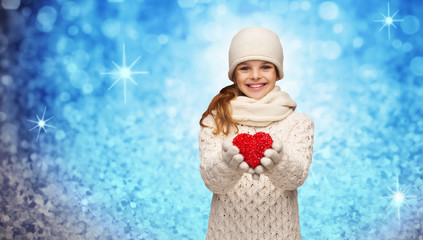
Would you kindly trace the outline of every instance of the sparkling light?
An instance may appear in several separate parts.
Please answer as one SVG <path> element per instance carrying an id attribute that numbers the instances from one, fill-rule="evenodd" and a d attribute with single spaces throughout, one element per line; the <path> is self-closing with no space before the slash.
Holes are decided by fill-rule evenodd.
<path id="1" fill-rule="evenodd" d="M 27 120 L 29 121 L 38 124 L 29 130 L 30 131 L 38 127 L 38 132 L 36 140 L 36 142 L 38 141 L 41 129 L 43 129 L 45 133 L 46 131 L 47 133 L 46 127 L 56 128 L 54 126 L 47 124 L 48 121 L 54 117 L 47 118 L 49 119 L 44 119 L 46 110 L 46 108 L 45 106 L 41 120 L 38 115 L 36 115 L 37 119 L 37 121 L 31 120 Z"/>
<path id="2" fill-rule="evenodd" d="M 389 28 L 388 29 L 388 39 L 390 39 L 390 29 L 391 25 L 396 28 L 397 28 L 395 24 L 393 23 L 403 21 L 402 19 L 394 19 L 395 15 L 398 13 L 398 9 L 391 17 L 390 14 L 390 10 L 389 1 L 388 3 L 388 16 L 385 16 L 385 15 L 381 13 L 381 14 L 383 17 L 383 19 L 377 20 L 374 21 L 377 22 L 382 22 L 383 24 L 378 31 L 380 31 L 385 27 Z"/>
<path id="3" fill-rule="evenodd" d="M 125 45 L 123 43 L 123 61 L 122 66 L 118 66 L 113 60 L 112 62 L 115 66 L 117 69 L 117 71 L 111 72 L 105 72 L 100 74 L 110 74 L 117 75 L 117 79 L 115 81 L 108 89 L 109 90 L 115 86 L 120 80 L 123 80 L 124 90 L 124 102 L 126 105 L 126 86 L 127 80 L 131 81 L 133 84 L 138 85 L 132 77 L 132 75 L 141 74 L 147 74 L 149 73 L 145 71 L 137 72 L 132 72 L 131 69 L 141 57 L 140 55 L 135 61 L 134 60 L 130 66 L 126 66 L 126 64 Z"/>
<path id="4" fill-rule="evenodd" d="M 380 198 L 392 198 L 392 200 L 391 202 L 386 209 L 387 211 L 391 206 L 395 205 L 397 208 L 398 221 L 399 219 L 400 221 L 400 207 L 403 203 L 404 204 L 408 207 L 410 207 L 406 202 L 406 198 L 410 198 L 415 197 L 417 196 L 409 196 L 405 195 L 405 194 L 408 189 L 410 185 L 410 184 L 404 189 L 403 190 L 399 188 L 399 184 L 398 177 L 397 175 L 397 183 L 396 188 L 397 188 L 395 192 L 390 188 L 388 186 L 388 188 L 392 194 L 392 195 Z"/>

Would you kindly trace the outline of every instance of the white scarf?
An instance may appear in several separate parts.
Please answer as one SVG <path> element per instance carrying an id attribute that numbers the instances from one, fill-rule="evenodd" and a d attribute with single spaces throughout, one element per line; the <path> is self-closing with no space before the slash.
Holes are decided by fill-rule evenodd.
<path id="1" fill-rule="evenodd" d="M 230 103 L 232 107 L 232 117 L 237 123 L 255 127 L 263 127 L 267 126 L 276 121 L 279 121 L 284 119 L 288 116 L 294 111 L 296 107 L 296 103 L 286 92 L 282 91 L 279 86 L 275 86 L 266 96 L 259 100 L 244 96 L 239 96 L 232 100 Z"/>

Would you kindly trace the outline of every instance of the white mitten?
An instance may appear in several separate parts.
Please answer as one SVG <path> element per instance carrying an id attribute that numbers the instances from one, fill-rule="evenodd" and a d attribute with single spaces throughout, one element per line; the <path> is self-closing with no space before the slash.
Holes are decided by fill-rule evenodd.
<path id="1" fill-rule="evenodd" d="M 239 172 L 243 173 L 248 172 L 249 168 L 250 168 L 248 164 L 245 162 L 243 157 L 239 152 L 239 148 L 233 145 L 233 140 L 235 136 L 229 136 L 224 139 L 224 140 L 222 144 L 222 157 L 224 161 L 228 164 L 229 168 L 230 168 Z"/>
<path id="2" fill-rule="evenodd" d="M 268 149 L 264 152 L 264 156 L 260 161 L 261 164 L 255 168 L 255 172 L 256 174 L 260 174 L 264 173 L 264 172 L 272 169 L 281 161 L 283 152 L 283 145 L 279 138 L 275 136 L 272 136 L 273 144 L 272 143 L 272 148 Z"/>

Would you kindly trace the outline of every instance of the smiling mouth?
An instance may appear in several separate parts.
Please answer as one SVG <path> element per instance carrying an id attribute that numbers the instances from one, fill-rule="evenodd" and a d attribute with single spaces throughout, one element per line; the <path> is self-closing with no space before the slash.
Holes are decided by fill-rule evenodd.
<path id="1" fill-rule="evenodd" d="M 246 85 L 250 88 L 260 88 L 266 85 L 266 83 L 257 83 L 255 84 L 248 84 Z"/>

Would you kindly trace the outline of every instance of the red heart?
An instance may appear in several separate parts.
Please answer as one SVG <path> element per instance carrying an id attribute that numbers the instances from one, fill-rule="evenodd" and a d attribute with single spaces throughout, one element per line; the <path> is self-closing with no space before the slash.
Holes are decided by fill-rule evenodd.
<path id="1" fill-rule="evenodd" d="M 264 151 L 272 147 L 273 140 L 269 134 L 262 132 L 258 132 L 253 135 L 246 133 L 242 133 L 236 136 L 233 140 L 233 145 L 238 147 L 242 156 L 243 154 L 244 160 L 247 164 L 253 168 L 257 167 L 260 163 L 261 158 L 264 156 Z"/>

